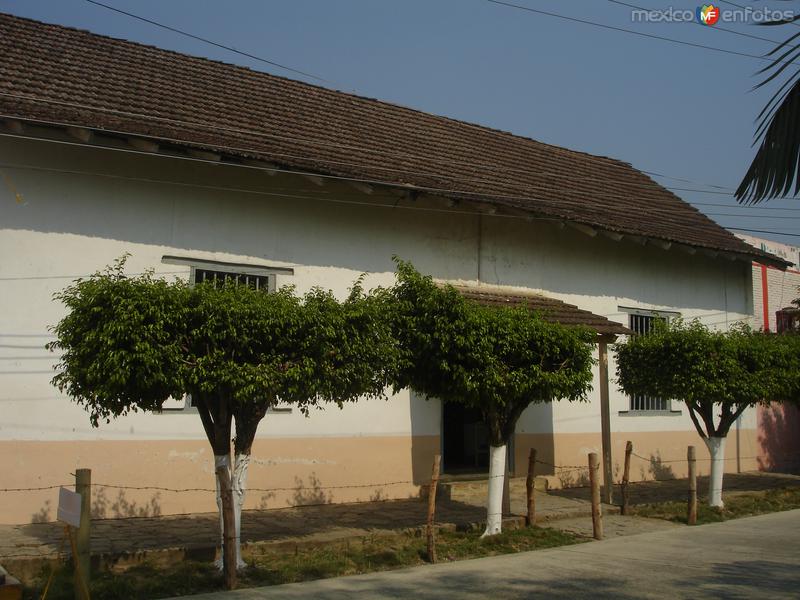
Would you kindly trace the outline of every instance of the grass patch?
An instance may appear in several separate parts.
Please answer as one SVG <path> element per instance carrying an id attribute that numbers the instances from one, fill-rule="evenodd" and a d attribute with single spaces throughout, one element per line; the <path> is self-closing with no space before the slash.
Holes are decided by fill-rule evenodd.
<path id="1" fill-rule="evenodd" d="M 800 508 L 800 488 L 783 488 L 764 491 L 731 494 L 724 498 L 725 506 L 721 509 L 709 506 L 698 500 L 698 509 L 697 524 L 701 524 L 726 521 L 732 519 Z M 687 504 L 683 502 L 666 502 L 641 505 L 632 507 L 632 513 L 638 516 L 663 519 L 675 522 L 687 523 Z"/>
<path id="2" fill-rule="evenodd" d="M 273 585 L 416 566 L 426 563 L 425 538 L 409 535 L 370 538 L 298 550 L 294 552 L 257 551 L 246 556 L 249 567 L 239 573 L 239 587 L 249 587 Z M 169 567 L 158 567 L 148 564 L 139 565 L 120 573 L 105 572 L 94 574 L 91 585 L 92 600 L 145 600 L 221 590 L 223 585 L 221 574 L 209 563 L 186 561 Z M 499 535 L 481 539 L 478 532 L 441 532 L 437 538 L 437 551 L 440 562 L 452 561 L 554 547 L 586 541 L 571 534 L 551 529 L 530 528 L 507 531 Z M 56 571 L 47 600 L 71 600 L 73 587 L 71 573 L 67 568 Z M 31 600 L 38 599 L 49 573 L 43 573 L 38 585 L 25 590 L 24 598 Z"/>

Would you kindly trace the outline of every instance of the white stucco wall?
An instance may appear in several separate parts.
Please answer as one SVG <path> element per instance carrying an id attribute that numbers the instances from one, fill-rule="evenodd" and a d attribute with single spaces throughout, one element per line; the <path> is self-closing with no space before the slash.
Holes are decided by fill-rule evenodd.
<path id="1" fill-rule="evenodd" d="M 588 236 L 546 220 L 533 222 L 499 216 L 422 211 L 426 201 L 401 203 L 411 208 L 366 207 L 348 202 L 395 202 L 396 196 L 366 195 L 341 183 L 321 186 L 287 175 L 270 176 L 252 170 L 29 141 L 0 140 L 0 162 L 48 169 L 2 169 L 25 200 L 17 203 L 10 190 L 0 186 L 0 411 L 0 440 L 133 439 L 204 439 L 199 420 L 195 414 L 130 415 L 93 431 L 85 412 L 59 395 L 49 384 L 51 359 L 42 347 L 64 310 L 51 296 L 76 276 L 90 274 L 128 251 L 130 272 L 152 268 L 169 276 L 187 277 L 189 268 L 160 262 L 165 255 L 294 268 L 294 276 L 278 275 L 278 285 L 294 284 L 300 293 L 318 285 L 343 295 L 359 273 L 369 272 L 368 285 L 392 284 L 393 254 L 412 261 L 419 270 L 443 279 L 488 283 L 537 290 L 627 324 L 622 307 L 664 309 L 719 325 L 750 317 L 750 265 Z M 440 406 L 403 392 L 389 402 L 373 401 L 311 415 L 270 415 L 260 428 L 260 436 L 439 435 Z M 591 403 L 532 408 L 520 420 L 519 431 L 528 433 L 600 431 L 595 390 Z M 687 417 L 619 417 L 629 403 L 612 382 L 612 430 L 693 429 Z M 88 171 L 123 177 L 93 176 Z"/>

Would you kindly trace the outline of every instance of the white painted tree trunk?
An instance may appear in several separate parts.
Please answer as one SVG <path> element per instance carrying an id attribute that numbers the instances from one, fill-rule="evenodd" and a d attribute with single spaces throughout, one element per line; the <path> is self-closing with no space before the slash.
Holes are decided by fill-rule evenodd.
<path id="1" fill-rule="evenodd" d="M 247 564 L 242 560 L 241 553 L 241 513 L 245 498 L 247 474 L 250 459 L 250 455 L 246 454 L 236 454 L 232 478 L 232 484 L 235 518 L 237 558 L 237 568 L 243 568 Z"/>
<path id="2" fill-rule="evenodd" d="M 487 525 L 482 537 L 499 534 L 502 530 L 502 509 L 503 489 L 506 472 L 506 455 L 507 447 L 505 444 L 500 446 L 490 446 L 490 465 L 488 487 L 487 518 Z"/>
<path id="3" fill-rule="evenodd" d="M 722 491 L 723 483 L 724 465 L 725 445 L 726 441 L 726 437 L 709 437 L 704 439 L 710 454 L 711 460 L 711 469 L 709 481 L 709 506 L 723 508 Z"/>
<path id="4" fill-rule="evenodd" d="M 220 524 L 220 552 L 219 557 L 214 564 L 219 570 L 223 570 L 224 532 L 223 507 L 219 479 L 216 475 L 216 470 L 221 467 L 225 468 L 227 473 L 230 474 L 230 455 L 215 455 L 214 458 L 216 493 L 216 500 L 218 509 Z"/>
<path id="5" fill-rule="evenodd" d="M 245 498 L 247 474 L 251 455 L 243 454 L 236 454 L 232 474 L 230 470 L 230 457 L 226 455 L 215 455 L 215 469 L 223 465 L 230 473 L 233 496 L 235 527 L 235 537 L 237 564 L 237 570 L 246 567 L 241 555 L 241 513 Z M 216 488 L 216 498 L 220 519 L 220 556 L 214 563 L 219 569 L 223 570 L 224 526 L 221 492 L 218 480 L 215 476 Z"/>

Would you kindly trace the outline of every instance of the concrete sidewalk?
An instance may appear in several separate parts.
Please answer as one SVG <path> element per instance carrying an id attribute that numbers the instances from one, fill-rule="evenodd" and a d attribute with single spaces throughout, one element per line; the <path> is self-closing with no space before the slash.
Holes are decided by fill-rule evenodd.
<path id="1" fill-rule="evenodd" d="M 798 598 L 800 594 L 800 509 L 696 527 L 677 527 L 668 530 L 566 547 L 386 572 L 278 586 L 192 596 L 192 600 L 287 600 L 305 598 L 344 600 L 355 598 L 422 598 L 438 600 L 459 600 L 477 598 L 519 599 L 537 597 L 573 599 L 609 597 L 617 599 L 650 598 L 730 598 L 755 599 Z"/>

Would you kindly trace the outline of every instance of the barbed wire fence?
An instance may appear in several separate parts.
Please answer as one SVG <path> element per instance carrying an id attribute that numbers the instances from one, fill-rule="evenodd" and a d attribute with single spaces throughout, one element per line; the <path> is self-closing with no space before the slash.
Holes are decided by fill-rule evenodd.
<path id="1" fill-rule="evenodd" d="M 377 482 L 330 485 L 316 485 L 308 489 L 314 493 L 338 490 L 375 489 L 406 485 L 418 488 L 420 498 L 425 498 L 425 491 L 440 483 L 442 478 L 437 477 L 429 483 L 409 479 Z M 217 489 L 209 487 L 173 487 L 153 485 L 126 485 L 101 482 L 91 484 L 92 489 L 110 489 L 124 491 L 147 491 L 180 494 L 185 493 L 199 493 L 218 494 Z M 284 506 L 264 507 L 249 510 L 272 512 L 344 505 L 372 504 L 392 501 L 396 499 L 379 497 L 365 500 L 357 500 L 333 503 L 329 500 L 314 502 L 301 502 Z M 580 484 L 572 487 L 586 487 L 589 482 L 590 465 L 562 465 L 544 460 L 537 459 L 532 462 L 553 471 L 546 474 L 557 477 L 579 473 L 586 476 L 575 480 Z M 0 494 L 18 494 L 56 490 L 60 488 L 73 488 L 74 482 L 41 486 L 0 488 Z M 664 460 L 655 455 L 645 456 L 631 451 L 631 457 L 650 465 L 688 464 L 687 458 Z M 296 486 L 248 487 L 245 491 L 249 493 L 262 493 L 271 494 L 296 492 L 300 489 Z M 198 516 L 196 512 L 163 514 L 109 517 L 115 520 L 135 520 L 165 517 L 181 517 Z M 60 548 L 58 553 L 14 554 L 7 557 L 13 560 L 27 559 L 53 560 L 62 554 Z M 657 473 L 650 479 L 628 482 L 630 488 L 654 482 L 679 481 L 684 478 L 674 475 L 659 477 Z M 782 464 L 796 466 L 800 463 L 800 455 L 788 455 L 782 460 L 770 460 L 771 466 L 777 466 Z M 738 461 L 763 460 L 763 456 L 733 456 L 720 459 L 725 462 Z M 505 473 L 497 475 L 487 475 L 480 480 L 487 482 L 495 477 L 506 477 Z M 713 459 L 709 457 L 696 457 L 697 462 L 710 463 Z M 53 525 L 58 521 L 47 521 L 36 524 Z M 503 513 L 483 513 L 489 518 Z M 442 521 L 434 520 L 435 525 L 443 525 Z M 622 482 L 617 480 L 613 485 L 620 486 Z"/>

